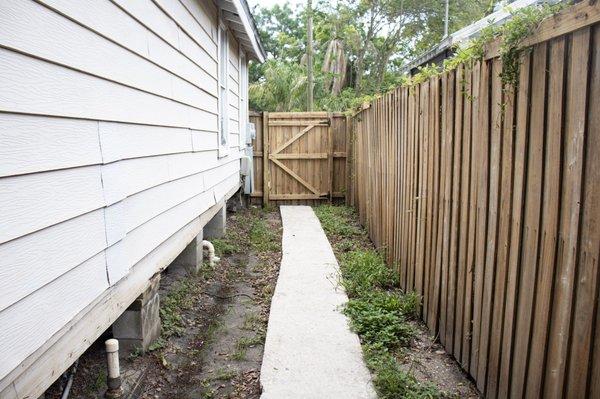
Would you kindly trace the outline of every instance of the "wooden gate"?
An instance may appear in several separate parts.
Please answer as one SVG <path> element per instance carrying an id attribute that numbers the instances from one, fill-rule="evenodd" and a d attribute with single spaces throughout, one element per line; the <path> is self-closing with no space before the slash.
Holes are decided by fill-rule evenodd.
<path id="1" fill-rule="evenodd" d="M 340 114 L 332 114 L 323 112 L 275 113 L 264 112 L 259 123 L 256 113 L 252 118 L 257 128 L 257 137 L 254 143 L 255 189 L 253 193 L 254 197 L 262 196 L 265 204 L 270 201 L 298 203 L 312 203 L 324 201 L 331 201 L 335 198 L 343 198 L 346 184 L 346 140 L 345 117 Z"/>

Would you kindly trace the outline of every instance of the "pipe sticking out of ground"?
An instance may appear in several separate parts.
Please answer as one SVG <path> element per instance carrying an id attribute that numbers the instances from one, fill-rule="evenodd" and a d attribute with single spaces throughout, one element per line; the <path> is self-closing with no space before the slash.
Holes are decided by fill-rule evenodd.
<path id="1" fill-rule="evenodd" d="M 107 359 L 108 375 L 107 382 L 108 388 L 104 397 L 111 399 L 120 398 L 122 394 L 119 360 L 119 343 L 117 339 L 110 339 L 105 342 L 106 347 Z"/>
<path id="2" fill-rule="evenodd" d="M 206 240 L 202 240 L 202 246 L 208 250 L 209 256 L 209 263 L 212 268 L 214 266 L 216 262 L 220 261 L 220 257 L 215 256 L 215 251 L 214 247 L 212 243 Z"/>

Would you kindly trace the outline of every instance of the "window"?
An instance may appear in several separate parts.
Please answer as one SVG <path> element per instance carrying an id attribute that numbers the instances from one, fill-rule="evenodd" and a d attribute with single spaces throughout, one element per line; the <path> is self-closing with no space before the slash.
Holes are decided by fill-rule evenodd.
<path id="1" fill-rule="evenodd" d="M 229 50 L 228 35 L 227 28 L 222 24 L 219 29 L 219 69 L 218 73 L 219 85 L 219 96 L 218 100 L 219 104 L 219 132 L 218 136 L 219 142 L 219 156 L 222 157 L 228 155 L 229 149 L 229 137 L 228 92 L 228 67 L 229 61 L 228 56 Z"/>
<path id="2" fill-rule="evenodd" d="M 239 80 L 240 84 L 239 91 L 239 105 L 240 143 L 240 150 L 246 147 L 248 120 L 248 105 L 247 100 L 248 84 L 247 64 L 245 54 L 240 48 L 240 53 L 239 58 L 240 62 L 239 69 Z"/>

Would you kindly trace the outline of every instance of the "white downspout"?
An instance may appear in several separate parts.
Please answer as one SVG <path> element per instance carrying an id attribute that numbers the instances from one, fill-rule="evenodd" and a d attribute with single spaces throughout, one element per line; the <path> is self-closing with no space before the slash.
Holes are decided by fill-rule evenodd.
<path id="1" fill-rule="evenodd" d="M 206 248 L 207 248 L 209 255 L 209 263 L 212 268 L 214 266 L 216 262 L 220 261 L 220 257 L 215 256 L 215 251 L 214 247 L 212 243 L 206 240 L 202 240 L 202 246 Z"/>

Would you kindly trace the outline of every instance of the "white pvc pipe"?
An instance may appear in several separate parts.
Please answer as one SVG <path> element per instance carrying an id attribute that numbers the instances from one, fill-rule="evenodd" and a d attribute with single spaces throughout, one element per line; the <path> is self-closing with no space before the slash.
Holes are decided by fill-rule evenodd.
<path id="1" fill-rule="evenodd" d="M 212 268 L 214 266 L 216 262 L 220 261 L 220 257 L 215 256 L 215 250 L 213 244 L 206 240 L 203 240 L 202 243 L 203 247 L 207 248 L 209 255 L 209 263 Z"/>
<path id="2" fill-rule="evenodd" d="M 119 344 L 117 339 L 110 339 L 105 342 L 107 357 L 108 376 L 107 380 L 108 390 L 105 397 L 112 398 L 120 397 L 121 391 L 120 366 L 119 365 Z"/>

